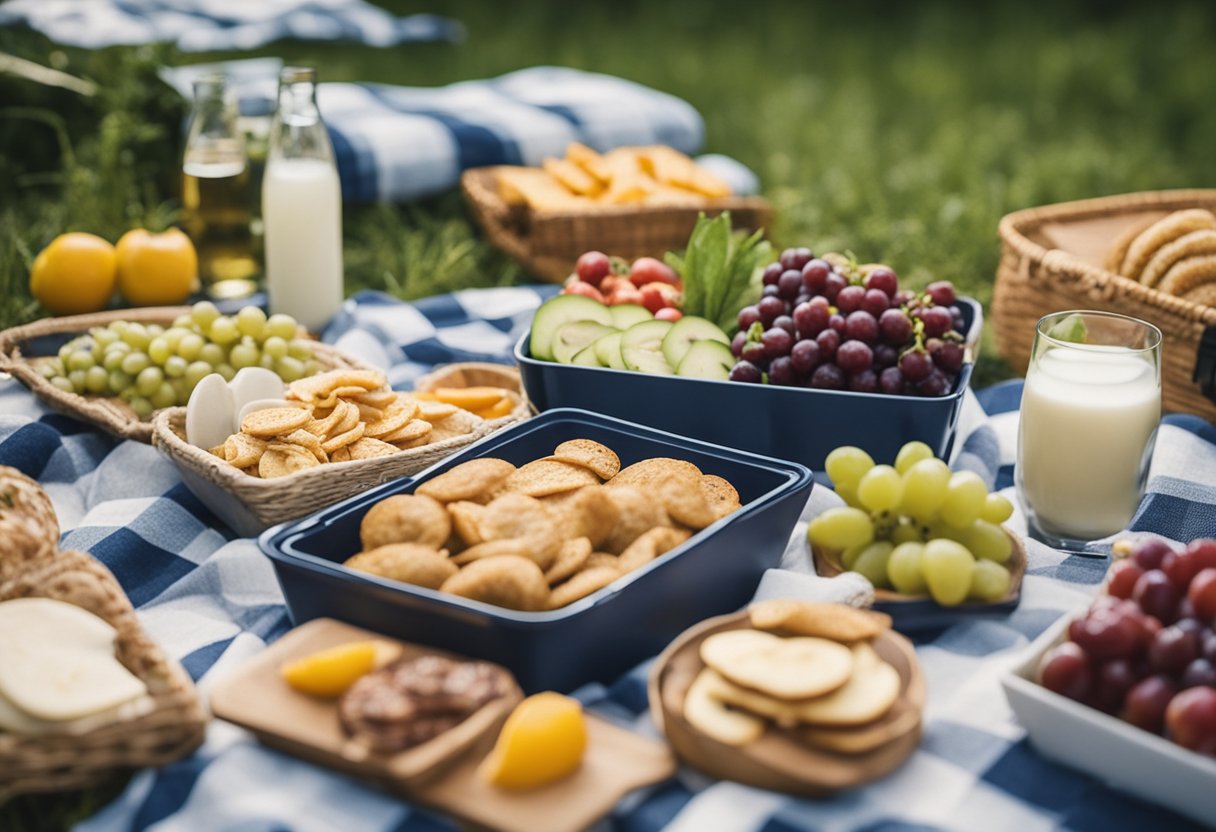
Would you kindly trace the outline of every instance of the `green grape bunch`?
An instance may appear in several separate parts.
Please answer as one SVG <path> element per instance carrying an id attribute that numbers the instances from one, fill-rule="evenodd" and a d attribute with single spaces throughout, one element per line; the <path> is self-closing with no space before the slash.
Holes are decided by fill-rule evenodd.
<path id="1" fill-rule="evenodd" d="M 241 368 L 257 366 L 273 371 L 288 383 L 320 371 L 310 340 L 303 337 L 296 319 L 279 313 L 268 317 L 258 306 L 246 306 L 232 316 L 224 316 L 212 302 L 201 301 L 167 327 L 120 320 L 92 329 L 66 343 L 55 357 L 41 364 L 38 371 L 57 389 L 70 393 L 118 398 L 127 403 L 140 419 L 148 419 L 156 409 L 185 405 L 196 385 L 206 376 L 216 372 L 229 382 Z"/>
<path id="2" fill-rule="evenodd" d="M 1013 506 L 1005 496 L 989 492 L 983 480 L 972 471 L 953 472 L 924 442 L 914 441 L 903 445 L 892 465 L 878 464 L 862 449 L 851 446 L 838 447 L 827 456 L 824 468 L 846 505 L 828 509 L 813 519 L 808 528 L 808 539 L 812 546 L 838 554 L 842 567 L 861 574 L 876 587 L 914 596 L 927 595 L 943 606 L 955 606 L 966 601 L 995 602 L 1007 596 L 1012 580 L 1007 564 L 1013 553 L 1013 541 L 1001 526 L 1013 513 Z"/>

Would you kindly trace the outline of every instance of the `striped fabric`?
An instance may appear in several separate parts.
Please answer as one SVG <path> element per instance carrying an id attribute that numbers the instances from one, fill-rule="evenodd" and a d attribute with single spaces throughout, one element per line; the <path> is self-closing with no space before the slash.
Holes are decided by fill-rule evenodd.
<path id="1" fill-rule="evenodd" d="M 1065 613 L 1088 603 L 1105 571 L 1104 560 L 1063 554 L 1029 541 L 1029 565 L 1021 604 L 1012 614 L 973 618 L 915 637 L 930 690 L 923 742 L 904 767 L 879 782 L 827 801 L 803 800 L 709 779 L 686 767 L 673 779 L 623 800 L 604 827 L 632 830 L 738 830 L 762 832 L 953 830 L 1187 830 L 1199 827 L 1167 810 L 1129 798 L 1076 771 L 1047 762 L 1030 749 L 998 686 L 998 679 L 1035 637 Z M 183 487 L 172 464 L 147 445 L 116 441 L 78 422 L 46 411 L 17 382 L 0 382 L 0 463 L 18 467 L 43 483 L 53 498 L 65 533 L 62 545 L 91 551 L 111 568 L 133 600 L 150 634 L 185 665 L 205 693 L 213 680 L 259 651 L 290 627 L 270 564 L 250 539 L 236 539 Z M 458 828 L 450 821 L 364 784 L 264 748 L 232 725 L 213 721 L 201 751 L 161 770 L 140 772 L 117 800 L 78 827 L 83 830 L 359 830 L 407 832 Z M 509 361 L 509 347 L 552 287 L 469 291 L 407 305 L 373 294 L 351 301 L 326 338 L 387 368 L 400 388 L 433 364 L 470 358 Z M 1161 428 L 1149 490 L 1131 528 L 1180 540 L 1216 534 L 1216 429 L 1191 417 L 1170 416 Z M 1010 494 L 1021 382 L 1010 382 L 967 396 L 956 466 L 974 469 Z M 575 693 L 594 712 L 654 737 L 646 706 L 646 662 L 609 686 L 590 685 Z M 791 546 L 784 565 L 793 571 L 808 571 L 803 547 Z M 804 521 L 836 498 L 818 488 L 805 511 Z"/>

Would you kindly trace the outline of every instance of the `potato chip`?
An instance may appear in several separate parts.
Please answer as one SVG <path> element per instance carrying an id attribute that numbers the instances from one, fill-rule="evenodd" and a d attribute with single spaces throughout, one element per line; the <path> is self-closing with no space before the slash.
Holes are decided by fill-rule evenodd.
<path id="1" fill-rule="evenodd" d="M 588 439 L 574 439 L 562 443 L 553 451 L 553 458 L 578 465 L 590 470 L 603 480 L 609 480 L 618 474 L 621 469 L 619 457 L 610 448 Z"/>
<path id="2" fill-rule="evenodd" d="M 360 538 L 364 550 L 369 550 L 393 543 L 417 543 L 438 548 L 448 540 L 451 532 L 451 523 L 446 507 L 428 496 L 403 494 L 389 497 L 375 504 L 364 516 L 360 525 Z"/>
<path id="3" fill-rule="evenodd" d="M 383 412 L 380 419 L 365 423 L 364 437 L 380 438 L 396 432 L 406 425 L 411 420 L 411 413 L 405 406 L 393 405 Z"/>
<path id="4" fill-rule="evenodd" d="M 641 490 L 632 486 L 621 486 L 614 488 L 605 488 L 605 492 L 616 506 L 618 519 L 607 538 L 600 544 L 604 550 L 617 554 L 621 552 L 640 535 L 657 526 L 669 526 L 671 522 L 663 505 Z"/>
<path id="5" fill-rule="evenodd" d="M 374 438 L 363 437 L 348 446 L 352 460 L 369 459 L 390 456 L 400 451 L 394 446 Z"/>
<path id="6" fill-rule="evenodd" d="M 546 173 L 538 168 L 500 168 L 497 178 L 500 193 L 504 201 L 510 204 L 523 204 L 536 211 L 545 212 L 558 212 L 580 209 L 592 203 L 586 198 L 575 195 Z"/>
<path id="7" fill-rule="evenodd" d="M 484 558 L 508 555 L 526 558 L 530 560 L 536 560 L 531 557 L 532 547 L 529 542 L 521 539 L 505 539 L 501 540 L 489 540 L 470 546 L 452 558 L 453 563 L 460 565 L 465 565 Z"/>
<path id="8" fill-rule="evenodd" d="M 320 437 L 327 438 L 350 430 L 358 420 L 358 408 L 344 401 L 337 404 L 325 417 L 317 418 L 318 409 L 314 409 L 314 419 L 305 426 L 306 430 Z"/>
<path id="9" fill-rule="evenodd" d="M 600 546 L 610 535 L 619 518 L 619 511 L 609 492 L 601 487 L 589 485 L 579 489 L 542 498 L 548 508 L 558 516 L 566 518 L 559 523 L 569 528 L 574 537 L 587 537 L 594 547 Z"/>
<path id="10" fill-rule="evenodd" d="M 592 552 L 592 544 L 587 538 L 581 537 L 567 540 L 562 544 L 557 557 L 553 563 L 545 572 L 545 578 L 551 586 L 555 585 L 569 578 L 582 569 Z"/>
<path id="11" fill-rule="evenodd" d="M 298 446 L 307 450 L 315 456 L 319 462 L 324 463 L 328 461 L 328 456 L 317 436 L 304 429 L 299 429 L 280 438 L 279 442 Z"/>
<path id="12" fill-rule="evenodd" d="M 208 451 L 210 454 L 226 461 L 232 449 L 228 442 L 226 442 L 211 448 Z"/>
<path id="13" fill-rule="evenodd" d="M 302 401 L 311 402 L 324 398 L 330 393 L 340 388 L 358 388 L 355 392 L 378 390 L 387 386 L 387 377 L 379 370 L 336 369 L 294 381 L 289 386 L 289 395 Z"/>
<path id="14" fill-rule="evenodd" d="M 359 553 L 344 562 L 345 567 L 402 582 L 437 589 L 449 578 L 457 573 L 459 567 L 449 560 L 446 550 L 437 549 L 431 546 L 415 543 L 393 543 Z"/>
<path id="15" fill-rule="evenodd" d="M 395 444 L 400 443 L 411 442 L 425 438 L 434 431 L 431 423 L 421 419 L 413 419 L 394 432 L 380 437 L 383 441 Z"/>
<path id="16" fill-rule="evenodd" d="M 550 591 L 542 571 L 535 562 L 524 557 L 506 555 L 482 559 L 467 565 L 441 585 L 439 590 L 505 608 L 526 611 L 537 611 L 545 608 L 549 599 Z"/>
<path id="17" fill-rule="evenodd" d="M 610 553 L 605 552 L 593 551 L 590 555 L 580 571 L 584 571 L 606 567 L 621 572 L 620 566 L 619 557 Z"/>
<path id="18" fill-rule="evenodd" d="M 383 410 L 397 402 L 399 395 L 396 391 L 388 390 L 366 390 L 350 394 L 344 398 L 349 398 L 351 403 L 361 403 L 371 407 Z"/>
<path id="19" fill-rule="evenodd" d="M 268 446 L 258 461 L 258 470 L 260 478 L 269 479 L 284 476 L 321 465 L 315 456 L 301 447 L 293 445 L 282 445 L 276 443 L 275 447 Z"/>
<path id="20" fill-rule="evenodd" d="M 451 519 L 453 531 L 466 546 L 473 546 L 484 541 L 480 526 L 485 514 L 485 507 L 479 504 L 468 501 L 458 501 L 447 504 L 447 509 Z"/>
<path id="21" fill-rule="evenodd" d="M 442 402 L 420 401 L 417 402 L 418 406 L 418 416 L 428 421 L 436 422 L 446 418 L 456 413 L 459 408 L 453 405 Z"/>
<path id="22" fill-rule="evenodd" d="M 349 446 L 342 446 L 333 452 L 330 456 L 330 463 L 346 462 L 351 460 Z"/>
<path id="23" fill-rule="evenodd" d="M 611 172 L 605 166 L 602 155 L 590 147 L 577 142 L 571 142 L 566 149 L 566 157 L 575 164 L 604 184 L 608 183 L 611 177 Z"/>
<path id="24" fill-rule="evenodd" d="M 340 449 L 346 449 L 364 436 L 365 424 L 357 421 L 352 429 L 324 440 L 321 444 L 322 449 L 327 453 L 332 455 Z M 345 457 L 350 458 L 350 453 L 348 449 Z"/>
<path id="25" fill-rule="evenodd" d="M 362 403 L 350 401 L 356 408 L 359 420 L 366 422 L 375 422 L 383 418 L 384 410 Z"/>
<path id="26" fill-rule="evenodd" d="M 581 466 L 550 459 L 541 459 L 526 464 L 510 474 L 503 484 L 505 490 L 533 497 L 545 496 L 576 489 L 588 485 L 599 485 L 599 480 L 595 474 Z"/>
<path id="27" fill-rule="evenodd" d="M 720 519 L 741 508 L 740 498 L 737 491 L 730 482 L 721 477 L 714 475 L 703 475 L 700 479 L 700 490 L 716 519 Z"/>
<path id="28" fill-rule="evenodd" d="M 568 160 L 549 157 L 543 160 L 542 169 L 548 173 L 562 185 L 575 194 L 594 197 L 604 190 L 604 184 L 577 165 Z"/>
<path id="29" fill-rule="evenodd" d="M 605 566 L 589 569 L 579 572 L 563 583 L 553 588 L 548 599 L 548 609 L 559 609 L 591 594 L 607 586 L 621 576 L 620 570 Z"/>
<path id="30" fill-rule="evenodd" d="M 480 502 L 479 498 L 504 479 L 516 469 L 514 465 L 504 460 L 489 457 L 485 457 L 464 462 L 443 473 L 424 482 L 416 489 L 416 493 L 432 497 L 442 502 L 465 500 Z"/>
<path id="31" fill-rule="evenodd" d="M 687 540 L 691 536 L 689 531 L 665 527 L 657 527 L 644 533 L 634 540 L 620 555 L 618 561 L 620 570 L 628 572 L 641 567 Z"/>
<path id="32" fill-rule="evenodd" d="M 311 421 L 311 414 L 307 409 L 295 407 L 274 407 L 255 411 L 246 415 L 241 424 L 241 431 L 253 437 L 267 439 L 286 434 L 303 427 Z"/>
<path id="33" fill-rule="evenodd" d="M 683 472 L 692 476 L 699 477 L 703 474 L 696 466 L 686 461 L 663 457 L 655 457 L 640 461 L 623 469 L 609 480 L 606 484 L 612 487 L 627 485 L 644 486 L 657 478 L 661 477 L 672 471 Z"/>
<path id="34" fill-rule="evenodd" d="M 558 554 L 563 539 L 554 521 L 555 517 L 542 502 L 534 498 L 516 493 L 508 493 L 492 501 L 486 508 L 480 528 L 486 541 L 513 539 L 525 541 L 529 547 L 528 556 L 544 569 L 549 567 Z"/>
<path id="35" fill-rule="evenodd" d="M 474 430 L 474 426 L 466 420 L 450 417 L 432 422 L 433 430 L 425 438 L 425 443 L 432 444 L 444 441 L 452 438 L 465 436 Z"/>

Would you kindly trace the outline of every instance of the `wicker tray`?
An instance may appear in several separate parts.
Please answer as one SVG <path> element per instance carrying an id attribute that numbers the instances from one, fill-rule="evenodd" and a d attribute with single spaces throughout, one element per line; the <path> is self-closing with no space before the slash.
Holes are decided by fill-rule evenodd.
<path id="1" fill-rule="evenodd" d="M 160 766 L 188 754 L 202 743 L 207 721 L 191 681 L 177 662 L 170 660 L 145 634 L 131 605 L 112 574 L 94 558 L 82 552 L 47 549 L 47 556 L 23 564 L 17 574 L 0 584 L 0 602 L 23 597 L 47 597 L 75 604 L 101 617 L 118 630 L 118 660 L 146 684 L 154 706 L 142 716 L 105 725 L 82 734 L 23 736 L 0 731 L 0 801 L 21 793 L 58 791 L 83 787 L 98 782 L 116 769 Z"/>
<path id="2" fill-rule="evenodd" d="M 501 198 L 497 183 L 498 167 L 486 167 L 466 171 L 461 178 L 462 189 L 476 222 L 484 229 L 492 244 L 521 263 L 536 276 L 551 282 L 560 282 L 571 273 L 578 256 L 587 251 L 595 249 L 631 260 L 642 256 L 662 257 L 667 251 L 683 251 L 700 212 L 713 216 L 729 209 L 734 227 L 751 231 L 768 226 L 772 208 L 766 200 L 756 197 L 734 197 L 704 201 L 701 205 L 657 206 L 606 206 L 579 213 L 535 213 L 522 206 L 511 206 Z"/>
<path id="3" fill-rule="evenodd" d="M 83 315 L 48 318 L 0 332 L 0 372 L 10 373 L 53 409 L 94 425 L 120 438 L 151 442 L 153 416 L 147 420 L 140 419 L 128 405 L 118 398 L 68 393 L 55 387 L 38 372 L 39 365 L 51 357 L 40 351 L 46 346 L 35 343 L 40 338 L 49 343 L 84 333 L 94 326 L 106 326 L 117 319 L 149 324 L 170 325 L 178 316 L 190 312 L 190 307 L 153 307 L 116 310 Z M 342 353 L 328 345 L 317 342 L 313 346 L 315 360 L 325 369 L 352 367 L 367 368 L 365 364 Z"/>
<path id="4" fill-rule="evenodd" d="M 999 227 L 1003 247 L 991 309 L 999 351 L 1018 372 L 1024 373 L 1028 365 L 1036 321 L 1048 313 L 1071 309 L 1092 309 L 1126 314 L 1154 323 L 1163 333 L 1162 368 L 1163 404 L 1166 409 L 1197 414 L 1216 421 L 1216 310 L 1145 286 L 1106 270 L 1102 263 L 1116 236 L 1134 223 L 1159 218 L 1175 210 L 1199 207 L 1216 211 L 1216 190 L 1184 190 L 1129 194 L 1061 204 L 1020 211 L 1004 217 Z"/>
<path id="5" fill-rule="evenodd" d="M 417 379 L 415 389 L 423 392 L 445 387 L 456 388 L 484 386 L 501 388 L 511 392 L 516 403 L 512 411 L 505 416 L 487 422 L 492 430 L 531 417 L 532 411 L 523 389 L 520 372 L 517 367 L 486 362 L 464 362 L 439 366 L 430 373 Z"/>

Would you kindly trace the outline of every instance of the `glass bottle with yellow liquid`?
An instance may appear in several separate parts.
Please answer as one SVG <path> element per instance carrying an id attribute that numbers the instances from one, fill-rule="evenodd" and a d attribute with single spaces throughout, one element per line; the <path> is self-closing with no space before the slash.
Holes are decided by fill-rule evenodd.
<path id="1" fill-rule="evenodd" d="M 250 172 L 243 135 L 238 129 L 236 108 L 226 92 L 226 79 L 221 75 L 208 75 L 194 81 L 194 101 L 183 164 L 182 196 L 184 213 L 183 224 L 198 252 L 200 277 L 208 294 L 217 299 L 241 298 L 255 293 L 259 263 L 254 253 L 251 226 Z"/>

